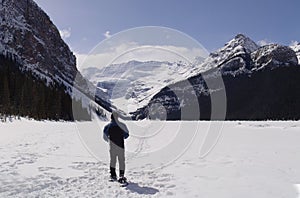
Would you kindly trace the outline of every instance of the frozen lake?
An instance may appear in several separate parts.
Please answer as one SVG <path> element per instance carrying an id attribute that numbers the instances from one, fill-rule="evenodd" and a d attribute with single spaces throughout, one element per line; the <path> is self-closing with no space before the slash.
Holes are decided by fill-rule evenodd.
<path id="1" fill-rule="evenodd" d="M 63 122 L 42 122 L 23 120 L 0 124 L 0 197 L 7 197 L 143 197 L 179 197 L 258 198 L 274 198 L 278 197 L 293 198 L 299 198 L 300 170 L 300 122 L 276 122 L 270 121 L 262 122 L 232 121 L 223 123 L 221 134 L 216 144 L 207 155 L 201 157 L 201 151 L 206 134 L 212 123 L 204 122 L 130 122 L 126 123 L 132 135 L 126 142 L 127 154 L 127 166 L 126 175 L 130 183 L 126 188 L 121 188 L 115 183 L 108 183 L 108 150 L 107 145 L 102 139 L 101 130 L 87 131 L 90 135 L 82 137 L 83 132 L 78 124 Z M 101 122 L 97 124 L 100 129 L 107 122 Z M 90 126 L 88 122 L 81 125 Z M 87 140 L 93 136 L 94 140 Z"/>

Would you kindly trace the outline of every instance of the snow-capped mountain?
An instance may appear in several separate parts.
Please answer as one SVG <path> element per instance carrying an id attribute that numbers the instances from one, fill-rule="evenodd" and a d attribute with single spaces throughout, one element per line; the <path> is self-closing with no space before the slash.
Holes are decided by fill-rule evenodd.
<path id="1" fill-rule="evenodd" d="M 32 0 L 21 1 L 13 0 L 0 0 L 0 44 L 1 68 L 10 65 L 17 68 L 18 78 L 22 79 L 20 71 L 32 81 L 36 80 L 47 86 L 51 88 L 45 92 L 55 89 L 62 89 L 70 96 L 79 99 L 85 96 L 93 97 L 94 86 L 82 77 L 76 67 L 76 58 L 65 42 L 62 39 L 57 28 L 52 22 L 46 13 Z M 101 97 L 96 97 L 97 102 L 103 103 L 108 109 L 110 105 L 105 94 L 101 92 Z M 42 92 L 39 90 L 35 90 L 36 96 Z M 14 82 L 8 81 L 9 86 Z M 58 98 L 59 100 L 62 96 L 62 92 Z M 1 79 L 5 82 L 5 78 Z M 10 76 L 10 73 L 5 74 Z"/>
<path id="2" fill-rule="evenodd" d="M 152 61 L 143 62 L 137 61 L 129 61 L 129 62 L 118 64 L 113 64 L 101 69 L 93 67 L 82 70 L 82 75 L 88 79 L 102 91 L 107 93 L 110 97 L 113 104 L 126 113 L 134 111 L 141 107 L 145 106 L 157 92 L 167 85 L 190 77 L 198 73 L 200 68 L 202 67 L 196 68 L 194 64 L 190 64 L 183 62 L 173 62 L 175 63 Z M 202 59 L 200 58 L 196 58 L 197 63 L 201 63 Z"/>
<path id="3" fill-rule="evenodd" d="M 246 60 L 250 58 L 249 55 L 253 52 L 259 48 L 259 46 L 253 41 L 249 38 L 242 34 L 238 34 L 236 37 L 224 45 L 225 46 L 216 51 L 211 53 L 201 66 L 201 67 L 206 69 L 204 70 L 206 71 L 213 68 L 222 66 L 226 71 L 226 67 L 230 67 L 228 60 L 235 62 L 240 64 L 240 69 L 247 69 L 247 66 L 245 61 L 244 63 L 244 59 Z"/>
<path id="4" fill-rule="evenodd" d="M 300 109 L 300 95 L 298 91 L 294 91 L 300 89 L 300 82 L 298 77 L 300 73 L 296 52 L 289 47 L 276 44 L 272 44 L 260 47 L 254 42 L 246 36 L 239 34 L 222 48 L 211 54 L 200 66 L 207 70 L 192 77 L 186 79 L 192 86 L 188 87 L 184 81 L 180 81 L 169 85 L 156 94 L 150 101 L 148 105 L 133 113 L 133 118 L 138 119 L 149 116 L 149 109 L 152 104 L 161 104 L 165 109 L 169 119 L 211 119 L 211 101 L 210 94 L 216 94 L 225 89 L 226 96 L 227 112 L 226 119 L 300 119 L 300 114 L 296 109 Z M 181 107 L 191 105 L 189 95 L 194 89 L 201 110 L 201 114 L 199 118 L 181 118 Z M 222 77 L 225 87 L 214 87 L 214 90 L 207 88 L 206 80 L 213 82 L 218 74 Z M 214 119 L 219 119 L 217 114 Z M 180 100 L 176 94 L 181 96 Z M 172 90 L 177 90 L 175 94 Z"/>

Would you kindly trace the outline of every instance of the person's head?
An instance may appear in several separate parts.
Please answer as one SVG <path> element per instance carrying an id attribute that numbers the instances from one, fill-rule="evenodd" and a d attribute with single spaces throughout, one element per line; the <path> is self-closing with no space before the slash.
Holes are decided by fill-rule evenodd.
<path id="1" fill-rule="evenodd" d="M 118 113 L 116 112 L 112 112 L 111 116 L 111 120 L 116 120 L 114 121 L 118 120 Z"/>

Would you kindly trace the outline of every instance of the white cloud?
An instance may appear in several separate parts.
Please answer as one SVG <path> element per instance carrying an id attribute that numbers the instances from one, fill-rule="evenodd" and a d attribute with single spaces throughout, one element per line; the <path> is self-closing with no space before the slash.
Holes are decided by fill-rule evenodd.
<path id="1" fill-rule="evenodd" d="M 61 34 L 62 39 L 66 39 L 70 37 L 71 35 L 71 28 L 69 28 L 67 29 L 59 30 L 60 36 Z"/>
<path id="2" fill-rule="evenodd" d="M 116 47 L 112 47 L 106 50 L 102 53 L 92 53 L 88 54 L 76 53 L 75 51 L 75 54 L 77 62 L 77 67 L 80 71 L 85 68 L 90 67 L 103 67 L 108 65 L 113 62 L 119 56 L 128 50 L 128 49 L 133 48 L 137 46 L 137 44 L 133 42 L 129 42 L 127 43 L 123 43 L 119 45 Z"/>
<path id="3" fill-rule="evenodd" d="M 263 46 L 268 45 L 274 43 L 272 42 L 271 41 L 267 39 L 262 39 L 264 40 L 261 40 L 257 42 L 259 44 L 257 45 Z"/>
<path id="4" fill-rule="evenodd" d="M 103 35 L 104 35 L 106 39 L 111 37 L 110 31 L 106 31 Z"/>
<path id="5" fill-rule="evenodd" d="M 127 62 L 131 60 L 144 61 L 170 61 L 168 62 L 181 61 L 190 62 L 194 61 L 194 58 L 198 56 L 207 57 L 207 52 L 199 48 L 195 48 L 189 49 L 185 47 L 181 47 L 169 45 L 161 45 L 163 46 L 155 45 L 140 45 L 134 42 L 125 42 L 115 47 L 112 47 L 102 53 L 90 54 L 83 54 L 75 53 L 77 60 L 77 68 L 81 71 L 85 68 L 92 67 L 96 67 L 101 68 L 113 63 L 118 63 Z"/>

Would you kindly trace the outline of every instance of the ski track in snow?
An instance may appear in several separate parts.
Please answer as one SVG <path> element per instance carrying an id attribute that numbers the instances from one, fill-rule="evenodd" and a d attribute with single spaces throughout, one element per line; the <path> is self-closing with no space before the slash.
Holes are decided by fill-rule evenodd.
<path id="1" fill-rule="evenodd" d="M 169 166 L 154 172 L 145 172 L 143 168 L 125 171 L 130 184 L 126 187 L 120 187 L 118 183 L 108 182 L 108 168 L 106 164 L 96 161 L 84 148 L 78 137 L 75 124 L 69 123 L 41 122 L 22 120 L 9 123 L 0 123 L 0 197 L 201 197 L 236 198 L 240 197 L 273 198 L 278 197 L 295 198 L 299 195 L 294 185 L 300 183 L 300 146 L 299 142 L 300 132 L 300 122 L 226 122 L 222 136 L 220 141 L 210 155 L 203 159 L 199 158 L 195 153 L 199 150 L 197 138 L 184 156 Z M 141 148 L 137 148 L 139 153 Z"/>

